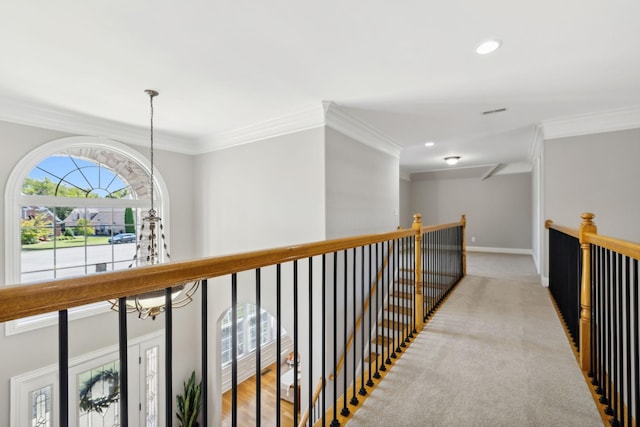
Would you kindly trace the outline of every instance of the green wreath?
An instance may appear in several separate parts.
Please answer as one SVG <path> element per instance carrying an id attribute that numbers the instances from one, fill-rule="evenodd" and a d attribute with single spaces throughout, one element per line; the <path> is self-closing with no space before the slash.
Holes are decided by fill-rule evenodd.
<path id="1" fill-rule="evenodd" d="M 80 409 L 86 412 L 96 412 L 100 414 L 112 404 L 119 400 L 119 373 L 111 369 L 107 370 L 104 370 L 88 379 L 82 386 L 79 392 L 79 405 Z M 101 381 L 108 383 L 108 394 L 100 396 L 94 399 L 91 391 L 94 386 Z"/>

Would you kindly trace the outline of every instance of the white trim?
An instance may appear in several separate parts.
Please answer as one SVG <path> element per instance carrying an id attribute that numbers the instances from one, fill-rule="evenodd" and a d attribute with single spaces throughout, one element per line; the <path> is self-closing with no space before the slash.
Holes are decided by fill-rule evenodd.
<path id="1" fill-rule="evenodd" d="M 541 285 L 546 288 L 550 287 L 549 286 L 549 277 L 547 276 L 541 276 Z"/>
<path id="2" fill-rule="evenodd" d="M 533 256 L 532 249 L 524 249 L 508 248 L 486 247 L 467 246 L 466 249 L 467 252 L 475 252 L 496 253 L 509 254 L 528 255 Z"/>
<path id="3" fill-rule="evenodd" d="M 394 157 L 399 158 L 402 147 L 397 144 L 390 138 L 384 134 L 372 125 L 365 121 L 354 116 L 330 101 L 323 102 L 325 114 L 325 125 L 368 146 L 388 154 Z"/>
<path id="4" fill-rule="evenodd" d="M 271 138 L 325 126 L 329 127 L 364 144 L 398 158 L 402 148 L 372 125 L 352 115 L 331 101 L 325 101 L 313 106 L 304 107 L 294 112 L 247 126 L 200 139 L 196 142 L 195 151 L 201 153 L 210 152 L 259 141 Z"/>
<path id="5" fill-rule="evenodd" d="M 318 103 L 317 105 L 304 107 L 296 111 L 280 116 L 243 127 L 219 133 L 215 135 L 199 139 L 194 146 L 194 151 L 198 153 L 205 153 L 233 147 L 293 133 L 320 127 L 324 126 L 324 119 L 322 105 Z"/>
<path id="6" fill-rule="evenodd" d="M 10 427 L 21 427 L 27 425 L 20 410 L 20 400 L 26 391 L 25 388 L 29 382 L 33 382 L 45 385 L 53 385 L 52 405 L 54 414 L 51 422 L 54 427 L 59 425 L 59 415 L 57 412 L 57 400 L 59 397 L 58 364 L 53 364 L 21 374 L 14 376 L 10 378 Z M 118 345 L 110 346 L 77 356 L 69 360 L 69 367 L 70 369 L 76 366 L 104 356 L 118 352 Z M 162 348 L 158 355 L 162 358 L 164 357 L 164 348 L 163 331 L 157 331 L 149 334 L 129 339 L 128 342 L 128 347 L 135 346 L 140 346 L 146 343 L 156 343 Z M 160 405 L 160 417 L 164 416 L 164 405 Z M 163 377 L 159 377 L 159 381 L 164 381 Z M 163 364 L 163 359 L 160 359 L 159 364 Z M 164 399 L 162 392 L 161 399 Z"/>
<path id="7" fill-rule="evenodd" d="M 21 270 L 20 263 L 20 252 L 15 249 L 20 241 L 20 214 L 19 207 L 23 202 L 32 203 L 39 196 L 22 196 L 19 191 L 24 180 L 33 168 L 42 160 L 51 155 L 65 150 L 89 145 L 117 153 L 138 163 L 146 173 L 150 175 L 150 161 L 138 151 L 126 145 L 119 142 L 100 137 L 86 136 L 74 136 L 54 140 L 40 146 L 28 153 L 17 163 L 7 179 L 5 190 L 5 284 L 9 285 L 19 283 Z M 5 323 L 5 335 L 11 335 L 32 330 L 56 324 L 58 320 L 54 312 L 46 315 L 36 316 L 26 321 L 11 321 Z M 165 225 L 170 224 L 169 211 L 169 196 L 167 186 L 161 174 L 154 168 L 155 191 L 161 203 L 157 208 L 158 216 L 162 217 Z M 97 303 L 70 310 L 69 315 L 70 321 L 109 311 L 107 303 Z M 166 240 L 170 242 L 170 227 L 165 227 Z M 89 202 L 78 198 L 78 204 L 82 205 Z M 91 199 L 98 204 L 105 203 L 97 199 Z M 129 200 L 127 204 L 134 207 L 133 200 Z"/>
<path id="8" fill-rule="evenodd" d="M 58 131 L 91 136 L 112 138 L 136 145 L 147 146 L 149 137 L 149 130 L 143 127 L 130 125 L 41 104 L 3 97 L 0 107 L 0 120 L 31 126 L 39 127 Z M 154 143 L 157 149 L 193 155 L 198 154 L 193 148 L 194 146 L 190 138 L 163 131 L 154 130 Z"/>
<path id="9" fill-rule="evenodd" d="M 544 137 L 545 140 L 560 138 L 615 131 L 637 128 L 640 128 L 640 106 L 631 108 L 578 115 L 559 119 L 547 120 L 542 122 Z"/>

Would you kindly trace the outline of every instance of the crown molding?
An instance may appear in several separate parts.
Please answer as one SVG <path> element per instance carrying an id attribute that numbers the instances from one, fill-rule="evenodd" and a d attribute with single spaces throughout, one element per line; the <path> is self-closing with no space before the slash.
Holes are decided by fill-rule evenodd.
<path id="1" fill-rule="evenodd" d="M 288 114 L 240 128 L 220 133 L 200 139 L 195 146 L 195 150 L 200 153 L 204 153 L 228 148 L 293 133 L 325 126 L 329 127 L 364 144 L 398 158 L 401 148 L 388 137 L 368 123 L 350 114 L 332 101 L 323 101 L 312 106 L 308 106 Z"/>
<path id="2" fill-rule="evenodd" d="M 326 101 L 310 106 L 306 106 L 287 114 L 243 127 L 196 139 L 189 138 L 166 132 L 154 130 L 154 144 L 157 149 L 192 155 L 196 155 L 293 133 L 325 126 L 329 127 L 364 144 L 398 158 L 402 148 L 373 126 L 349 113 L 335 103 Z M 4 97 L 0 103 L 0 119 L 9 122 L 64 132 L 77 135 L 104 137 L 133 145 L 148 146 L 149 130 L 145 128 L 116 122 L 36 103 Z"/>
<path id="3" fill-rule="evenodd" d="M 3 96 L 0 106 L 0 120 L 18 124 L 43 128 L 78 135 L 104 137 L 139 146 L 149 146 L 149 130 L 138 126 L 129 125 L 36 103 L 32 103 Z M 197 154 L 193 149 L 193 142 L 188 138 L 165 132 L 154 130 L 154 144 L 157 149 L 187 154 Z"/>
<path id="4" fill-rule="evenodd" d="M 324 119 L 322 105 L 318 103 L 316 106 L 307 106 L 291 113 L 236 129 L 218 133 L 210 136 L 204 137 L 198 140 L 195 145 L 195 151 L 199 153 L 205 153 L 215 151 L 284 135 L 320 127 L 324 126 Z"/>
<path id="5" fill-rule="evenodd" d="M 640 128 L 640 105 L 636 107 L 586 114 L 551 120 L 546 120 L 542 122 L 543 132 L 545 140 L 599 133 L 624 130 L 636 128 Z"/>
<path id="6" fill-rule="evenodd" d="M 369 123 L 352 115 L 333 102 L 324 100 L 323 105 L 325 113 L 325 125 L 366 145 L 390 155 L 399 158 L 402 148 L 391 139 Z"/>

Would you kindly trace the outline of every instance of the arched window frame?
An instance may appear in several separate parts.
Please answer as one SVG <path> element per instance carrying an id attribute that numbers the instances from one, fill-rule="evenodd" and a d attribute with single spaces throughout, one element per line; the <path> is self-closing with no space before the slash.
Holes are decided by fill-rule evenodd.
<path id="1" fill-rule="evenodd" d="M 22 206 L 32 204 L 54 204 L 59 198 L 47 196 L 30 196 L 22 194 L 22 187 L 25 179 L 40 162 L 48 157 L 66 150 L 88 146 L 116 153 L 137 163 L 146 173 L 150 176 L 150 161 L 143 154 L 129 146 L 104 137 L 74 136 L 54 140 L 37 147 L 22 158 L 16 165 L 9 176 L 5 189 L 5 284 L 10 285 L 19 283 L 21 274 L 20 211 Z M 154 167 L 154 206 L 165 227 L 165 237 L 170 240 L 169 198 L 166 183 L 156 167 Z M 51 314 L 7 322 L 5 326 L 6 336 L 57 324 L 57 316 Z M 106 303 L 97 303 L 70 310 L 69 315 L 70 320 L 87 317 L 108 311 L 110 306 Z M 73 199 L 76 206 L 112 206 L 115 199 Z M 127 200 L 127 206 L 149 209 L 150 200 Z"/>

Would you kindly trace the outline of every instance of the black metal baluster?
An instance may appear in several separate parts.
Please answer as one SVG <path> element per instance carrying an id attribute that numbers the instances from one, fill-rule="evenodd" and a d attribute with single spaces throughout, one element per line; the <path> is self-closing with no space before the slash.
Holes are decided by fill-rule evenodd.
<path id="1" fill-rule="evenodd" d="M 403 304 L 400 300 L 401 296 L 401 289 L 403 289 L 403 285 L 405 269 L 405 254 L 406 248 L 404 244 L 405 240 L 401 237 L 400 241 L 401 249 L 398 254 L 398 260 L 399 270 L 396 288 L 394 296 L 395 305 L 394 303 L 395 319 L 395 326 L 394 330 L 397 330 L 397 339 L 395 351 L 397 353 L 402 353 L 401 344 L 403 342 L 403 330 L 402 319 L 403 321 L 402 310 Z M 400 277 L 400 273 L 402 273 L 402 277 Z"/>
<path id="2" fill-rule="evenodd" d="M 361 248 L 361 309 L 360 313 L 362 319 L 361 326 L 361 347 L 360 351 L 361 359 L 361 386 L 359 392 L 360 395 L 364 396 L 368 393 L 365 388 L 364 377 L 365 370 L 364 369 L 365 334 L 364 323 L 364 312 L 365 290 L 365 257 L 364 252 L 365 248 L 363 245 Z"/>
<path id="3" fill-rule="evenodd" d="M 357 384 L 356 371 L 357 373 L 357 353 L 356 349 L 357 333 L 356 325 L 357 321 L 357 266 L 356 267 L 357 252 L 356 248 L 352 248 L 352 255 L 353 259 L 352 266 L 352 278 L 353 300 L 353 308 L 352 312 L 353 316 L 354 333 L 353 346 L 353 373 L 352 371 L 353 379 L 352 383 L 353 385 L 352 397 L 349 402 L 353 405 L 357 405 L 359 401 L 356 394 Z"/>
<path id="4" fill-rule="evenodd" d="M 293 375 L 294 381 L 294 397 L 293 414 L 294 426 L 298 426 L 298 414 L 300 405 L 299 398 L 298 372 L 299 366 L 298 333 L 298 260 L 293 260 L 293 307 L 294 329 L 293 345 L 294 359 L 293 367 L 294 371 Z"/>
<path id="5" fill-rule="evenodd" d="M 119 408 L 120 412 L 120 427 L 128 427 L 128 349 L 127 326 L 127 315 L 126 296 L 118 299 L 119 306 L 118 310 L 119 326 L 119 348 L 120 370 L 119 374 L 120 390 Z"/>
<path id="6" fill-rule="evenodd" d="M 326 394 L 325 390 L 326 384 L 326 312 L 326 256 L 324 253 L 322 256 L 322 286 L 321 284 L 322 298 L 321 304 L 322 310 L 322 357 L 321 366 L 323 386 L 322 389 L 322 395 L 321 414 L 322 426 L 326 425 L 325 417 L 326 405 Z"/>
<path id="7" fill-rule="evenodd" d="M 399 253 L 401 249 L 400 244 L 400 239 L 396 239 L 394 243 L 397 249 L 395 250 L 393 255 L 396 275 L 394 275 L 389 296 L 389 304 L 388 308 L 390 317 L 390 325 L 392 338 L 391 343 L 392 352 L 390 357 L 393 359 L 397 358 L 396 350 L 397 338 L 397 332 L 396 328 L 397 322 L 397 310 L 395 306 L 396 298 L 396 290 L 398 281 L 400 277 L 401 267 L 399 260 Z"/>
<path id="8" fill-rule="evenodd" d="M 238 372 L 237 359 L 238 355 L 237 353 L 238 335 L 237 312 L 237 273 L 232 273 L 232 299 L 231 306 L 232 328 L 232 343 L 231 347 L 232 355 L 232 391 L 231 395 L 232 399 L 232 426 L 234 427 L 238 425 L 237 414 L 238 398 L 237 394 L 238 390 Z"/>
<path id="9" fill-rule="evenodd" d="M 68 339 L 68 310 L 61 310 L 58 314 L 58 347 L 59 381 L 59 413 L 60 425 L 63 427 L 68 427 L 69 423 L 69 388 Z"/>
<path id="10" fill-rule="evenodd" d="M 201 284 L 201 324 L 202 322 L 201 331 L 202 348 L 201 355 L 201 369 L 202 373 L 201 384 L 201 397 L 202 419 L 202 423 L 204 427 L 208 427 L 208 298 L 207 279 L 202 279 Z"/>
<path id="11" fill-rule="evenodd" d="M 588 375 L 592 380 L 595 376 L 596 346 L 597 348 L 596 325 L 597 327 L 596 308 L 598 304 L 597 297 L 596 280 L 597 276 L 596 249 L 592 244 L 590 250 L 590 288 L 591 302 L 590 313 L 591 319 L 589 332 L 591 345 L 590 348 L 590 365 Z"/>
<path id="12" fill-rule="evenodd" d="M 282 323 L 281 314 L 282 316 L 281 297 L 281 264 L 276 264 L 276 324 L 277 336 L 276 344 L 277 352 L 276 375 L 277 376 L 276 383 L 276 426 L 280 427 L 281 423 L 281 381 L 282 369 L 280 361 L 280 356 L 282 352 L 282 338 L 281 340 Z"/>
<path id="13" fill-rule="evenodd" d="M 385 298 L 388 292 L 389 275 L 391 268 L 390 254 L 391 248 L 389 241 L 387 241 L 382 243 L 382 248 L 383 256 L 385 256 L 387 264 L 383 272 L 382 289 L 381 287 L 380 298 L 381 308 L 380 315 L 382 323 L 381 332 L 381 353 L 379 370 L 383 372 L 387 370 L 386 366 L 385 351 L 385 342 L 387 349 L 387 358 L 388 356 L 388 334 L 385 335 L 386 329 L 386 324 L 384 312 L 384 306 Z M 376 341 L 378 341 L 379 337 L 376 337 Z M 385 242 L 387 248 L 385 251 Z"/>
<path id="14" fill-rule="evenodd" d="M 339 425 L 337 418 L 337 405 L 338 401 L 337 390 L 338 375 L 337 370 L 337 301 L 337 271 L 338 253 L 333 251 L 333 291 L 332 295 L 333 305 L 333 367 L 332 369 L 334 374 L 333 387 L 333 418 L 331 423 L 331 427 L 335 427 Z"/>
<path id="15" fill-rule="evenodd" d="M 619 328 L 618 321 L 618 291 L 619 275 L 618 258 L 616 254 L 612 253 L 613 260 L 612 271 L 612 299 L 611 303 L 612 309 L 612 344 L 613 342 L 611 357 L 612 357 L 613 369 L 611 379 L 612 388 L 610 396 L 611 406 L 613 413 L 614 419 L 611 423 L 615 422 L 619 414 L 618 411 L 619 390 L 618 371 L 618 361 L 617 357 L 618 353 L 618 336 L 617 332 Z"/>
<path id="16" fill-rule="evenodd" d="M 378 338 L 379 334 L 379 320 L 378 322 L 379 314 L 379 300 L 381 291 L 383 286 L 384 276 L 384 259 L 380 258 L 379 246 L 384 243 L 376 243 L 376 264 L 380 265 L 380 283 L 377 283 L 378 279 L 378 276 L 376 272 L 376 279 L 377 287 L 376 285 L 375 306 L 375 331 L 374 336 L 376 337 L 375 344 L 375 371 L 374 378 L 380 379 L 381 377 L 379 370 L 378 358 L 380 354 L 379 349 L 379 342 Z M 371 360 L 369 366 L 371 370 Z"/>
<path id="17" fill-rule="evenodd" d="M 612 420 L 612 427 L 618 427 L 621 422 L 624 426 L 624 414 L 623 399 L 624 395 L 623 364 L 624 344 L 622 340 L 623 318 L 622 301 L 623 271 L 623 259 L 621 254 L 615 254 L 617 259 L 616 266 L 616 273 L 615 292 L 617 296 L 614 302 L 617 315 L 616 326 L 614 329 L 615 339 L 617 346 L 614 354 L 618 359 L 616 363 L 614 381 L 616 392 L 614 392 L 615 399 L 614 410 L 616 419 Z"/>
<path id="18" fill-rule="evenodd" d="M 173 408 L 172 371 L 172 297 L 172 288 L 166 288 L 165 291 L 165 373 L 166 407 L 166 419 L 167 427 L 171 427 L 173 423 Z"/>
<path id="19" fill-rule="evenodd" d="M 640 419 L 640 341 L 640 323 L 639 319 L 640 315 L 639 311 L 640 307 L 639 284 L 639 276 L 638 259 L 633 259 L 633 290 L 634 290 L 632 311 L 631 312 L 635 314 L 635 322 L 633 325 L 633 331 L 635 332 L 634 341 L 635 345 L 634 352 L 635 367 L 634 372 L 635 381 L 634 392 L 635 398 L 633 406 L 635 415 L 636 426 Z"/>
<path id="20" fill-rule="evenodd" d="M 415 265 L 414 267 L 415 249 L 414 245 L 415 241 L 415 238 L 405 238 L 409 248 L 409 251 L 404 255 L 407 261 L 409 278 L 409 286 L 405 282 L 404 290 L 409 290 L 409 292 L 403 292 L 405 303 L 405 319 L 406 317 L 406 312 L 410 312 L 408 321 L 404 329 L 405 337 L 402 347 L 406 347 L 406 344 L 410 342 L 410 338 L 412 335 L 413 327 L 414 311 L 412 307 L 413 306 L 415 285 Z M 405 298 L 407 294 L 411 295 L 409 299 Z"/>
<path id="21" fill-rule="evenodd" d="M 627 374 L 625 379 L 627 386 L 627 395 L 625 400 L 627 409 L 626 413 L 626 417 L 631 427 L 632 423 L 632 372 L 632 368 L 631 337 L 631 318 L 632 314 L 631 309 L 631 279 L 630 275 L 631 271 L 631 259 L 625 256 L 625 302 L 626 324 L 626 336 L 625 340 L 626 348 L 626 372 Z"/>
<path id="22" fill-rule="evenodd" d="M 344 316 L 343 339 L 344 348 L 343 355 L 344 364 L 343 387 L 343 407 L 341 411 L 341 416 L 347 416 L 351 413 L 348 407 L 348 374 L 347 370 L 348 354 L 348 339 L 347 335 L 348 315 L 348 287 L 347 283 L 348 279 L 348 253 L 346 249 L 343 253 L 344 264 L 343 269 L 343 278 Z M 355 323 L 354 325 L 354 335 L 355 333 Z"/>
<path id="23" fill-rule="evenodd" d="M 364 335 L 366 330 L 366 336 L 370 339 L 372 330 L 371 317 L 373 305 L 371 300 L 372 294 L 372 280 L 373 282 L 372 273 L 373 266 L 372 263 L 372 249 L 371 245 L 368 245 L 368 251 L 369 265 L 367 269 L 368 273 L 368 293 L 367 297 L 368 303 L 368 324 L 365 329 L 364 314 L 363 314 L 362 329 Z M 368 372 L 368 379 L 366 385 L 372 387 L 374 384 L 372 380 L 372 374 L 371 363 L 369 363 Z M 371 345 L 369 343 L 369 354 L 371 358 Z M 363 354 L 363 361 L 364 359 L 364 352 Z"/>
<path id="24" fill-rule="evenodd" d="M 604 304 L 605 306 L 603 287 L 604 289 L 604 264 L 603 251 L 602 247 L 596 246 L 598 271 L 597 275 L 598 279 L 597 292 L 597 298 L 598 304 L 597 309 L 598 327 L 597 336 L 598 334 L 597 352 L 598 362 L 596 366 L 596 375 L 594 384 L 596 387 L 595 391 L 598 395 L 602 395 L 604 391 L 602 387 L 604 379 L 605 344 L 604 329 L 605 331 L 604 322 Z"/>
<path id="25" fill-rule="evenodd" d="M 605 299 L 604 303 L 606 324 L 606 358 L 605 377 L 603 394 L 600 400 L 602 404 L 606 405 L 605 412 L 606 415 L 613 415 L 613 411 L 610 405 L 610 398 L 612 390 L 611 386 L 612 370 L 612 365 L 611 316 L 611 306 L 612 302 L 611 291 L 611 276 L 610 253 L 607 249 L 605 252 L 605 275 L 606 279 L 604 291 Z"/>
<path id="26" fill-rule="evenodd" d="M 405 305 L 406 301 L 405 296 L 406 283 L 405 285 L 407 271 L 406 258 L 406 239 L 401 237 L 402 247 L 402 252 L 399 254 L 400 258 L 400 270 L 402 273 L 402 277 L 398 279 L 398 289 L 396 293 L 397 297 L 396 302 L 397 300 L 398 324 L 397 322 L 398 330 L 398 344 L 397 351 L 398 353 L 402 352 L 402 347 L 407 346 L 404 342 L 405 316 Z"/>
<path id="27" fill-rule="evenodd" d="M 392 284 L 396 266 L 394 262 L 394 253 L 396 250 L 395 242 L 391 241 L 389 243 L 389 267 L 387 273 L 386 300 L 386 316 L 391 316 L 392 292 L 393 283 Z M 391 327 L 392 321 L 390 317 L 385 320 L 385 328 L 387 336 L 386 339 L 386 343 L 387 355 L 385 360 L 385 364 L 389 365 L 392 363 L 390 355 L 391 356 L 393 334 Z"/>
<path id="28" fill-rule="evenodd" d="M 261 347 L 262 344 L 261 317 L 261 269 L 257 268 L 255 271 L 256 317 L 256 367 L 255 365 L 256 372 L 255 376 L 256 380 L 256 427 L 260 427 L 261 423 L 261 354 L 262 356 Z M 278 364 L 280 356 L 277 356 Z"/>
<path id="29" fill-rule="evenodd" d="M 313 260 L 310 256 L 308 259 L 308 295 L 309 327 L 308 341 L 309 343 L 309 375 L 308 400 L 309 422 L 309 426 L 311 427 L 316 420 L 313 414 L 313 389 L 312 385 L 313 371 L 313 297 Z M 324 381 L 323 377 L 322 381 Z"/>

